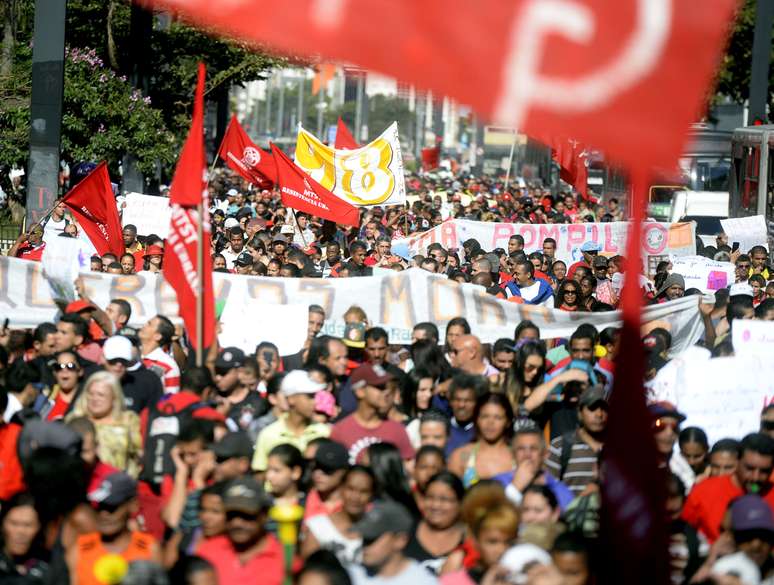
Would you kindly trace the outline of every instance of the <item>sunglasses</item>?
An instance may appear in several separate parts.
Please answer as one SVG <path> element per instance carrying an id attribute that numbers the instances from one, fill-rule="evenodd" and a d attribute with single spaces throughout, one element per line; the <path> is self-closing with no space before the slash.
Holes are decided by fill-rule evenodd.
<path id="1" fill-rule="evenodd" d="M 598 255 L 598 251 L 597 251 L 593 250 L 595 251 L 590 251 L 584 252 L 587 254 L 595 256 Z"/>
<path id="2" fill-rule="evenodd" d="M 770 431 L 774 430 L 774 421 L 762 420 L 761 423 L 761 429 L 763 430 Z"/>
<path id="3" fill-rule="evenodd" d="M 64 370 L 75 371 L 79 369 L 79 364 L 72 362 L 65 363 L 57 363 L 52 366 L 53 371 L 60 370 L 58 371 Z"/>
<path id="4" fill-rule="evenodd" d="M 122 365 L 126 367 L 130 363 L 126 360 L 121 358 L 118 358 L 114 359 L 107 360 L 108 365 Z"/>

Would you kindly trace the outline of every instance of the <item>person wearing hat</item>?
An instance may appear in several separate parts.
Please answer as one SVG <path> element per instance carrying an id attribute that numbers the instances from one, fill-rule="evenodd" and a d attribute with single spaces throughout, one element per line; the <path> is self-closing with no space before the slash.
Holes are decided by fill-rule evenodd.
<path id="1" fill-rule="evenodd" d="M 340 443 L 348 449 L 351 463 L 356 463 L 363 451 L 371 444 L 382 442 L 392 443 L 398 448 L 404 461 L 413 459 L 414 451 L 404 426 L 398 422 L 388 419 L 388 415 L 395 403 L 395 386 L 389 383 L 394 377 L 378 364 L 365 363 L 355 369 L 350 378 L 350 385 L 357 399 L 357 407 L 354 412 L 335 424 L 331 432 L 331 439 Z"/>
<path id="2" fill-rule="evenodd" d="M 578 400 L 578 417 L 579 425 L 576 430 L 561 435 L 552 440 L 549 449 L 549 456 L 546 462 L 546 470 L 558 480 L 563 481 L 576 496 L 580 495 L 590 483 L 598 481 L 598 458 L 603 446 L 608 414 L 607 393 L 601 385 L 593 385 L 584 390 Z"/>
<path id="3" fill-rule="evenodd" d="M 20 235 L 8 251 L 7 256 L 33 261 L 41 261 L 43 252 L 46 244 L 43 240 L 44 229 L 36 223 L 28 232 Z"/>
<path id="4" fill-rule="evenodd" d="M 660 288 L 656 291 L 654 299 L 654 304 L 663 303 L 683 297 L 685 293 L 685 281 L 683 276 L 676 273 L 672 273 L 667 276 Z"/>
<path id="5" fill-rule="evenodd" d="M 252 462 L 253 471 L 263 474 L 267 468 L 269 451 L 279 444 L 288 443 L 296 447 L 303 453 L 310 441 L 322 437 L 328 437 L 330 433 L 329 425 L 322 423 L 314 423 L 313 419 L 315 412 L 315 394 L 325 389 L 327 384 L 313 381 L 306 370 L 293 370 L 285 375 L 280 387 L 280 392 L 287 401 L 289 407 L 288 412 L 280 416 L 278 420 L 268 426 L 259 434 Z"/>
<path id="6" fill-rule="evenodd" d="M 570 279 L 574 278 L 576 269 L 580 266 L 584 266 L 590 270 L 593 265 L 594 258 L 598 255 L 601 250 L 601 246 L 597 242 L 590 241 L 582 243 L 580 250 L 584 259 L 572 264 L 568 270 L 567 277 Z"/>
<path id="7" fill-rule="evenodd" d="M 774 509 L 774 492 L 770 479 L 771 474 L 774 469 L 774 439 L 764 433 L 750 433 L 741 440 L 739 463 L 734 474 L 710 477 L 696 484 L 689 494 L 683 509 L 682 518 L 705 535 L 711 543 L 715 542 L 721 534 L 721 525 L 729 505 L 734 500 L 746 494 L 754 494 L 760 496 L 770 508 Z"/>
<path id="8" fill-rule="evenodd" d="M 244 234 L 237 221 L 237 225 L 226 229 L 226 236 L 228 237 L 229 245 L 222 250 L 221 254 L 226 260 L 226 268 L 233 271 L 235 261 L 244 250 L 245 240 Z"/>
<path id="9" fill-rule="evenodd" d="M 249 473 L 253 454 L 253 443 L 247 433 L 242 431 L 227 433 L 211 447 L 215 460 L 216 466 L 213 472 L 213 480 L 217 482 L 236 479 Z"/>
<path id="10" fill-rule="evenodd" d="M 266 401 L 255 389 L 242 382 L 242 374 L 248 359 L 240 348 L 234 347 L 226 347 L 219 353 L 214 365 L 215 372 L 214 379 L 218 396 L 219 409 L 224 410 L 226 414 L 227 424 L 232 431 L 241 430 L 247 430 L 253 421 L 267 412 L 269 407 Z M 255 366 L 254 358 L 250 357 L 251 365 Z"/>
<path id="11" fill-rule="evenodd" d="M 161 273 L 162 267 L 164 250 L 162 246 L 155 244 L 147 246 L 143 254 L 143 268 L 142 272 Z"/>
<path id="12" fill-rule="evenodd" d="M 96 511 L 96 521 L 97 531 L 78 536 L 76 542 L 65 552 L 65 558 L 72 581 L 82 585 L 100 585 L 105 582 L 100 576 L 100 564 L 106 555 L 118 555 L 127 563 L 140 560 L 146 560 L 161 564 L 161 552 L 158 543 L 151 535 L 129 529 L 129 519 L 138 512 L 137 482 L 125 472 L 117 471 L 107 476 L 98 488 L 87 495 Z"/>
<path id="13" fill-rule="evenodd" d="M 271 244 L 271 253 L 272 257 L 281 263 L 285 263 L 285 257 L 288 247 L 288 241 L 287 237 L 278 232 L 273 238 Z"/>
<path id="14" fill-rule="evenodd" d="M 436 578 L 416 561 L 405 556 L 404 550 L 409 542 L 414 523 L 411 515 L 403 506 L 391 501 L 377 502 L 361 519 L 353 525 L 351 531 L 360 535 L 363 541 L 362 564 L 353 565 L 349 571 L 354 585 L 373 585 L 389 583 L 410 583 L 414 585 L 429 585 L 439 583 Z"/>
<path id="15" fill-rule="evenodd" d="M 598 301 L 612 306 L 616 306 L 618 302 L 618 298 L 613 288 L 612 283 L 608 275 L 608 259 L 604 256 L 599 255 L 593 261 L 593 269 L 597 284 L 595 290 L 595 296 Z"/>
<path id="16" fill-rule="evenodd" d="M 226 585 L 252 585 L 256 583 L 263 585 L 282 585 L 285 577 L 285 557 L 283 548 L 276 537 L 266 531 L 267 512 L 271 504 L 270 499 L 258 482 L 253 477 L 243 477 L 228 483 L 222 498 L 226 516 L 226 533 L 206 540 L 198 548 L 197 555 L 210 562 L 215 569 L 219 583 Z"/>
<path id="17" fill-rule="evenodd" d="M 655 442 L 660 459 L 659 467 L 669 467 L 684 481 L 689 478 L 689 485 L 693 483 L 691 476 L 693 471 L 681 467 L 687 465 L 682 457 L 672 459 L 672 455 L 680 430 L 680 425 L 686 418 L 671 402 L 661 401 L 649 404 L 649 409 L 652 419 L 652 425 Z"/>
<path id="18" fill-rule="evenodd" d="M 329 517 L 332 513 L 341 511 L 343 485 L 347 472 L 350 467 L 348 453 L 344 446 L 337 442 L 327 439 L 317 440 L 311 470 L 311 488 L 308 493 L 305 505 L 304 519 L 308 520 L 317 516 Z"/>
<path id="19" fill-rule="evenodd" d="M 234 267 L 236 274 L 243 275 L 250 275 L 252 270 L 253 264 L 253 257 L 248 251 L 243 251 L 238 255 L 234 261 Z"/>

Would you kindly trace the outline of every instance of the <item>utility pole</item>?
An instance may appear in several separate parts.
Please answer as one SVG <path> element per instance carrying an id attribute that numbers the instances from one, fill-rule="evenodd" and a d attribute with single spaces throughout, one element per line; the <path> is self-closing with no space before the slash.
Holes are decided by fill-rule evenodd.
<path id="1" fill-rule="evenodd" d="M 277 115 L 277 124 L 275 130 L 276 135 L 275 138 L 280 139 L 284 133 L 284 105 L 285 89 L 284 76 L 281 71 L 279 74 L 279 99 Z"/>
<path id="2" fill-rule="evenodd" d="M 266 102 L 265 125 L 265 133 L 267 136 L 271 135 L 271 125 L 272 103 L 273 75 L 266 80 Z"/>
<path id="3" fill-rule="evenodd" d="M 297 106 L 298 114 L 298 123 L 304 126 L 304 105 L 305 77 L 305 70 L 301 69 L 301 76 L 299 80 L 298 89 L 298 102 Z"/>
<path id="4" fill-rule="evenodd" d="M 35 5 L 30 122 L 30 151 L 28 169 L 26 215 L 27 226 L 40 220 L 51 207 L 58 195 L 61 128 L 64 78 L 64 64 L 66 0 L 36 0 Z"/>
<path id="5" fill-rule="evenodd" d="M 768 121 L 766 109 L 769 93 L 769 70 L 771 57 L 772 39 L 772 27 L 774 23 L 774 1 L 770 0 L 757 0 L 753 45 L 749 95 L 749 118 L 750 124 L 756 120 Z"/>
<path id="6" fill-rule="evenodd" d="M 360 70 L 357 75 L 357 86 L 355 112 L 355 140 L 359 143 L 362 139 L 362 130 L 363 116 L 362 114 L 365 72 L 364 70 Z"/>

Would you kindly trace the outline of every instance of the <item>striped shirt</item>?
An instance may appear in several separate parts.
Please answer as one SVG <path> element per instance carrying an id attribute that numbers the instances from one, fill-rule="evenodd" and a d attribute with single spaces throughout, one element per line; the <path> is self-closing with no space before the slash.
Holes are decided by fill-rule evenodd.
<path id="1" fill-rule="evenodd" d="M 575 496 L 583 492 L 587 485 L 598 478 L 598 454 L 594 449 L 582 440 L 576 430 L 574 440 L 568 461 L 563 474 L 561 461 L 563 448 L 564 436 L 559 436 L 552 440 L 549 449 L 549 456 L 546 462 L 546 469 L 553 476 L 567 485 Z"/>
<path id="2" fill-rule="evenodd" d="M 175 360 L 161 348 L 158 347 L 148 354 L 142 357 L 143 364 L 150 370 L 158 375 L 162 380 L 165 394 L 173 394 L 178 392 L 180 388 L 180 370 Z"/>

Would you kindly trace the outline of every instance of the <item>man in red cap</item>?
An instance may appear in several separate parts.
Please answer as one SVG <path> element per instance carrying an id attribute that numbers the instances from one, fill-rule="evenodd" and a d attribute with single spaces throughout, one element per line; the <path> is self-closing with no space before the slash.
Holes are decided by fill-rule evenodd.
<path id="1" fill-rule="evenodd" d="M 394 378 L 379 365 L 367 363 L 355 369 L 350 378 L 351 385 L 358 401 L 357 410 L 333 426 L 330 438 L 342 444 L 348 449 L 351 463 L 357 462 L 363 451 L 369 446 L 376 443 L 387 442 L 394 444 L 399 450 L 403 459 L 408 460 L 414 458 L 414 452 L 404 427 L 399 423 L 388 419 L 388 414 L 395 402 L 395 386 L 389 383 Z"/>

